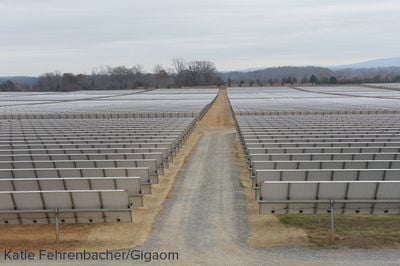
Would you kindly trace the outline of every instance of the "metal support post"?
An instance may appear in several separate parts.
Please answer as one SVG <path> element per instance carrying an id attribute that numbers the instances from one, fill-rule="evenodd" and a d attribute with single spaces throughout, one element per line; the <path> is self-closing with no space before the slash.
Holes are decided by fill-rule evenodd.
<path id="1" fill-rule="evenodd" d="M 332 200 L 330 200 L 330 223 L 331 237 L 331 241 L 333 242 L 335 238 L 335 229 L 334 212 L 334 201 Z"/>
<path id="2" fill-rule="evenodd" d="M 55 219 L 55 223 L 56 237 L 56 241 L 58 245 L 60 238 L 60 228 L 59 213 L 59 209 L 57 208 L 54 209 Z"/>

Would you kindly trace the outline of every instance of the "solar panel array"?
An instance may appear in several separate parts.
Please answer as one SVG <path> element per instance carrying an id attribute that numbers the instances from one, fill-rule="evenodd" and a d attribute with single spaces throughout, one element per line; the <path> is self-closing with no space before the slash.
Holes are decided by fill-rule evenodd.
<path id="1" fill-rule="evenodd" d="M 132 208 L 143 206 L 143 195 L 152 193 L 152 185 L 157 183 L 191 133 L 197 120 L 207 111 L 217 93 L 217 89 L 182 89 L 178 90 L 128 91 L 87 91 L 68 93 L 0 93 L 0 223 L 16 224 L 55 223 L 56 212 L 61 223 L 130 222 L 132 218 Z"/>
<path id="2" fill-rule="evenodd" d="M 260 205 L 260 212 L 265 214 L 312 213 L 330 212 L 330 204 L 341 213 L 400 214 L 400 192 L 399 188 L 400 174 L 400 91 L 358 86 L 352 87 L 336 87 L 268 88 L 229 88 L 229 96 L 234 113 L 240 138 L 248 160 L 249 172 L 255 192 L 255 196 Z"/>
<path id="3" fill-rule="evenodd" d="M 265 115 L 290 114 L 294 115 L 311 114 L 370 114 L 395 113 L 400 110 L 398 100 L 400 97 L 400 91 L 377 89 L 358 86 L 350 87 L 335 86 L 331 87 L 304 87 L 297 89 L 286 87 L 254 88 L 233 88 L 229 89 L 229 97 L 231 101 L 232 107 L 236 115 Z M 246 89 L 246 93 L 242 92 Z"/>
<path id="4" fill-rule="evenodd" d="M 137 90 L 131 91 L 79 91 L 64 93 L 58 92 L 0 93 L 0 118 L 7 119 L 12 118 L 16 119 L 25 118 L 120 118 L 175 117 L 197 117 L 201 112 L 206 104 L 212 101 L 217 92 L 217 89 L 206 88 L 202 89 L 181 89 L 181 91 L 174 89 L 169 90 L 165 89 L 150 91 Z"/>
<path id="5" fill-rule="evenodd" d="M 365 84 L 365 86 L 371 87 L 386 88 L 391 89 L 400 90 L 400 83 L 373 83 L 369 84 Z"/>

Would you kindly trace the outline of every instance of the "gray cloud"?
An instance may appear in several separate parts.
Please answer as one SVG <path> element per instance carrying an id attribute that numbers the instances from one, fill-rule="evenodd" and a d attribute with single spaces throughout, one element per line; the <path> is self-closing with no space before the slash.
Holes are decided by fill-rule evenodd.
<path id="1" fill-rule="evenodd" d="M 286 0 L 278 1 L 256 0 L 207 0 L 197 1 L 181 0 L 113 1 L 99 0 L 95 1 L 25 0 L 14 1 L 0 0 L 0 75 L 17 74 L 38 74 L 56 69 L 65 72 L 89 72 L 94 67 L 102 65 L 128 65 L 143 64 L 149 71 L 156 62 L 168 66 L 173 56 L 181 56 L 188 60 L 203 59 L 214 61 L 220 69 L 224 70 L 277 65 L 308 65 L 312 64 L 327 65 L 340 64 L 380 57 L 400 56 L 399 46 L 400 2 L 393 0 L 374 1 L 370 0 L 334 0 L 330 1 L 308 0 Z"/>

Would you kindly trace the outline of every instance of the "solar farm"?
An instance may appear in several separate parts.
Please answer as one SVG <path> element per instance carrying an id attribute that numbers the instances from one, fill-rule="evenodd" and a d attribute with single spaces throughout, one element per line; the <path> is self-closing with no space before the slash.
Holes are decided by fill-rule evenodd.
<path id="1" fill-rule="evenodd" d="M 372 83 L 364 86 L 294 87 L 242 87 L 223 89 L 211 88 L 165 89 L 122 91 L 30 92 L 0 93 L 0 227 L 11 228 L 23 225 L 51 225 L 60 241 L 60 228 L 66 224 L 135 224 L 135 215 L 143 215 L 146 199 L 157 193 L 174 191 L 167 206 L 162 216 L 157 218 L 168 228 L 159 233 L 169 241 L 173 237 L 178 240 L 201 230 L 200 222 L 212 220 L 203 230 L 213 235 L 221 232 L 214 231 L 225 226 L 227 211 L 232 221 L 252 216 L 245 206 L 245 202 L 257 204 L 259 217 L 290 215 L 329 215 L 332 240 L 335 234 L 335 215 L 395 216 L 400 214 L 400 91 L 394 83 L 385 88 Z M 238 156 L 234 156 L 234 138 L 240 145 L 251 191 L 251 198 L 246 198 L 239 184 Z M 180 179 L 176 188 L 164 188 L 165 173 L 170 170 L 176 172 Z M 191 141 L 194 155 L 189 149 L 183 159 L 182 151 L 194 134 L 199 138 Z M 179 155 L 181 164 L 174 165 Z M 149 239 L 163 239 L 157 235 Z M 189 224 L 190 219 L 195 219 L 194 224 Z M 231 231 L 238 229 L 232 225 Z M 226 118 L 233 123 L 226 123 Z"/>
<path id="2" fill-rule="evenodd" d="M 309 214 L 330 213 L 334 231 L 334 213 L 357 214 L 400 214 L 400 165 L 398 159 L 400 148 L 399 128 L 400 116 L 400 91 L 358 87 L 322 87 L 282 88 L 265 88 L 229 89 L 230 100 L 237 124 L 237 128 L 248 162 L 249 173 L 261 214 Z"/>
<path id="3" fill-rule="evenodd" d="M 2 93 L 0 103 L 0 224 L 93 223 L 108 223 L 131 222 L 136 208 L 143 206 L 143 197 L 152 193 L 152 185 L 156 184 L 189 136 L 196 122 L 208 109 L 217 93 L 217 89 L 164 90 L 160 89 L 153 91 L 84 91 L 69 93 Z"/>

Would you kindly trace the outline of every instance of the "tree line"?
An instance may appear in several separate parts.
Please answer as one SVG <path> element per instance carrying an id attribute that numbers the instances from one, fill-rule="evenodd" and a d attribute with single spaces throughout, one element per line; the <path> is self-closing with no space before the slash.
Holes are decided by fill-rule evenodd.
<path id="1" fill-rule="evenodd" d="M 266 86 L 289 85 L 311 84 L 315 85 L 320 84 L 329 84 L 333 85 L 340 84 L 382 83 L 391 83 L 400 82 L 400 67 L 371 68 L 365 69 L 349 69 L 333 70 L 321 67 L 308 66 L 306 67 L 277 67 L 260 70 L 244 72 L 235 71 L 223 73 L 221 74 L 228 86 Z"/>
<path id="2" fill-rule="evenodd" d="M 152 72 L 146 72 L 142 66 L 138 65 L 131 67 L 122 66 L 112 67 L 105 67 L 98 70 L 94 69 L 91 74 L 82 74 L 62 73 L 57 71 L 46 73 L 38 77 L 34 84 L 28 85 L 21 82 L 15 82 L 9 79 L 0 84 L 0 91 L 61 91 L 66 92 L 80 90 L 124 90 L 142 88 L 176 88 L 190 86 L 218 86 L 224 84 L 213 62 L 205 61 L 193 61 L 187 62 L 180 58 L 173 58 L 171 67 L 165 68 L 160 65 L 155 65 Z"/>
<path id="3" fill-rule="evenodd" d="M 347 84 L 400 82 L 400 67 L 373 68 L 367 69 L 352 69 L 332 70 L 327 68 L 310 66 L 304 67 L 278 67 L 246 72 L 233 71 L 229 72 L 218 72 L 213 62 L 207 61 L 193 61 L 187 62 L 180 58 L 173 58 L 171 66 L 167 68 L 156 64 L 151 72 L 146 72 L 142 66 L 138 65 L 131 67 L 122 66 L 112 67 L 104 67 L 89 74 L 77 74 L 56 72 L 46 73 L 36 78 L 26 77 L 11 77 L 4 79 L 0 79 L 0 91 L 62 91 L 66 92 L 80 90 L 118 90 L 158 88 L 174 88 L 196 86 L 218 86 L 222 85 L 233 86 L 269 86 L 309 84 Z"/>

